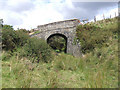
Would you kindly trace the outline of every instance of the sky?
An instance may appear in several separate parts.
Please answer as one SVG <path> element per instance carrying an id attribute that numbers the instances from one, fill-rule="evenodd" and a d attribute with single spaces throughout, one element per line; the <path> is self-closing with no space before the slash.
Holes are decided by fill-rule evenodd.
<path id="1" fill-rule="evenodd" d="M 36 28 L 39 25 L 41 25 L 53 22 L 65 20 L 70 19 L 74 19 L 76 18 L 80 20 L 80 21 L 84 19 L 89 19 L 89 21 L 93 21 L 95 15 L 96 17 L 96 19 L 99 20 L 103 19 L 103 13 L 105 17 L 105 18 L 109 18 L 111 14 L 112 17 L 116 16 L 115 15 L 115 11 L 117 16 L 118 14 L 118 3 L 116 2 L 98 2 L 98 0 L 97 0 L 93 2 L 81 2 L 81 0 L 0 0 L 0 19 L 3 19 L 5 25 L 6 24 L 11 25 L 15 28 L 13 29 L 21 28 L 29 30 L 32 29 Z"/>

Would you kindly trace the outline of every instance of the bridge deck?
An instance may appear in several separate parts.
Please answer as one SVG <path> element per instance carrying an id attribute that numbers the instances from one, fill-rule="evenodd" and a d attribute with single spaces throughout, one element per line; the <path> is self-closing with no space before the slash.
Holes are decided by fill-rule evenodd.
<path id="1" fill-rule="evenodd" d="M 62 21 L 54 22 L 42 25 L 37 26 L 37 30 L 43 31 L 56 29 L 61 28 L 68 28 L 75 27 L 79 24 L 79 20 L 77 19 L 69 19 L 71 20 L 66 20 Z"/>

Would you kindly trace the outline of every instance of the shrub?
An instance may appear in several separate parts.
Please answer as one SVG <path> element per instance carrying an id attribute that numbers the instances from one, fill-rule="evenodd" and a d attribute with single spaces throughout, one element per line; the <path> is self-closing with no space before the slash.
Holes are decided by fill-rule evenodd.
<path id="1" fill-rule="evenodd" d="M 12 53 L 8 52 L 2 51 L 2 61 L 6 61 L 10 59 L 12 55 L 10 54 Z"/>
<path id="2" fill-rule="evenodd" d="M 26 45 L 24 44 L 28 42 L 26 41 L 30 38 L 29 35 L 25 32 L 21 30 L 17 31 L 16 32 L 16 36 L 18 37 L 15 38 L 16 42 L 16 45 L 19 47 Z"/>
<path id="3" fill-rule="evenodd" d="M 2 48 L 6 50 L 13 50 L 11 49 L 15 48 L 15 39 L 13 38 L 16 38 L 16 35 L 12 27 L 13 26 L 8 25 L 4 25 L 2 31 Z"/>
<path id="4" fill-rule="evenodd" d="M 17 32 L 20 31 L 21 31 L 28 34 L 30 33 L 30 31 L 25 29 L 18 29 Z"/>
<path id="5" fill-rule="evenodd" d="M 44 40 L 36 38 L 30 38 L 28 34 L 24 31 L 26 30 L 22 30 L 14 31 L 15 30 L 11 27 L 13 26 L 8 25 L 4 25 L 2 31 L 2 45 L 3 49 L 13 51 L 11 52 L 19 50 L 18 51 L 19 55 L 25 57 L 27 57 L 31 59 L 32 58 L 33 60 L 37 60 L 38 63 L 41 60 L 45 61 L 43 62 L 47 62 L 51 60 L 52 60 L 51 55 L 51 49 Z"/>
<path id="6" fill-rule="evenodd" d="M 112 32 L 111 31 L 107 29 L 103 29 L 98 26 L 85 24 L 86 25 L 81 26 L 83 25 L 78 26 L 77 29 L 76 35 L 79 40 L 81 43 L 81 49 L 83 53 L 89 52 L 93 50 L 94 50 L 95 47 L 102 47 L 105 42 L 107 41 L 110 36 L 112 36 Z"/>
<path id="7" fill-rule="evenodd" d="M 37 37 L 32 37 L 34 38 L 30 38 L 27 42 L 25 46 L 22 48 L 25 50 L 25 54 L 28 58 L 29 56 L 31 60 L 32 57 L 34 63 L 35 62 L 38 62 L 38 64 L 40 60 L 45 61 L 43 62 L 48 62 L 52 60 L 51 53 L 51 48 L 49 46 L 44 40 L 36 38 Z M 36 61 L 34 61 L 34 60 L 38 60 Z"/>
<path id="8" fill-rule="evenodd" d="M 4 25 L 2 31 L 2 48 L 6 50 L 12 50 L 16 48 L 17 47 L 23 46 L 27 41 L 29 37 L 28 34 L 24 33 L 26 32 L 20 31 L 14 31 L 13 27 L 9 25 Z"/>
<path id="9" fill-rule="evenodd" d="M 57 52 L 66 52 L 66 42 L 65 38 L 61 37 L 63 36 L 56 35 L 54 36 L 48 39 L 50 40 L 47 41 L 50 46 Z"/>
<path id="10" fill-rule="evenodd" d="M 61 55 L 56 57 L 54 62 L 53 63 L 53 64 L 55 68 L 55 69 L 62 70 L 69 70 L 73 71 L 79 69 L 77 68 L 81 68 L 81 70 L 83 66 L 83 62 L 82 59 L 76 58 L 70 55 L 67 55 L 62 53 Z"/>

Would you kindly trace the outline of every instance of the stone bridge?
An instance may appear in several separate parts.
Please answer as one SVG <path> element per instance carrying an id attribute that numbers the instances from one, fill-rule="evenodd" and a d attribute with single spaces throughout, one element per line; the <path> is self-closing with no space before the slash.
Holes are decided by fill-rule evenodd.
<path id="1" fill-rule="evenodd" d="M 62 36 L 66 41 L 66 48 L 67 48 L 66 52 L 78 57 L 81 55 L 80 49 L 80 45 L 79 43 L 75 44 L 74 41 L 75 36 L 76 32 L 76 27 L 79 23 L 79 20 L 77 19 L 70 19 L 72 20 L 67 20 L 63 21 L 55 22 L 43 25 L 41 25 L 37 26 L 36 30 L 39 30 L 39 33 L 32 35 L 30 36 L 34 37 L 32 36 L 37 36 L 38 38 L 42 38 L 47 41 L 48 41 L 49 38 L 56 35 Z"/>

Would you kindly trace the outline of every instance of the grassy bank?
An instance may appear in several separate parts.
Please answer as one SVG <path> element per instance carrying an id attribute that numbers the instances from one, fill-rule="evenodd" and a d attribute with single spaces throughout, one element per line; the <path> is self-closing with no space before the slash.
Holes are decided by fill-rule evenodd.
<path id="1" fill-rule="evenodd" d="M 105 22 L 101 21 L 103 25 L 100 27 L 101 23 L 99 22 L 95 22 L 97 23 L 97 27 L 91 28 L 91 26 L 90 25 L 90 30 L 87 30 L 87 28 L 89 24 L 83 26 L 79 26 L 77 30 L 78 39 L 81 41 L 82 49 L 84 56 L 80 58 L 72 57 L 74 56 L 63 53 L 56 54 L 55 52 L 51 52 L 52 56 L 52 60 L 49 60 L 52 62 L 44 62 L 41 60 L 39 60 L 39 63 L 35 62 L 34 63 L 27 57 L 21 57 L 20 52 L 19 53 L 17 49 L 15 52 L 3 51 L 2 54 L 2 87 L 5 88 L 117 88 L 118 86 L 118 35 L 116 31 L 117 31 L 117 19 L 111 19 L 111 21 L 107 22 L 106 20 Z M 100 40 L 98 36 L 98 35 L 103 35 L 104 33 L 105 32 L 106 37 L 102 36 L 100 36 Z M 82 29 L 86 28 L 86 30 L 87 31 L 81 31 L 80 33 L 81 27 Z M 92 42 L 93 39 L 94 41 L 98 40 L 98 42 Z M 79 35 L 84 35 L 80 37 L 83 37 L 79 38 Z M 90 38 L 89 39 L 90 34 L 92 34 Z M 106 39 L 103 42 L 102 39 Z M 83 38 L 85 36 L 87 38 Z M 90 45 L 91 47 L 88 46 Z M 46 58 L 49 59 L 51 58 Z"/>

